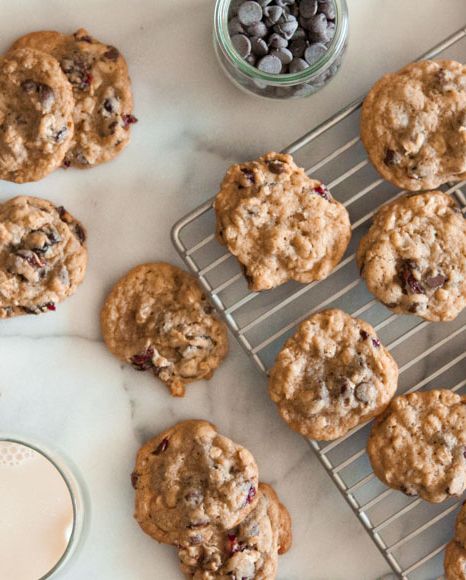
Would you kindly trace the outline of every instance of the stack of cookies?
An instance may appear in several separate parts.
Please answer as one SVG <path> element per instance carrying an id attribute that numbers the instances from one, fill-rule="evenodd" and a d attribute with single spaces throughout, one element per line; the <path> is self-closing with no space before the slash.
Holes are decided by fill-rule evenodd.
<path id="1" fill-rule="evenodd" d="M 72 35 L 46 31 L 27 34 L 16 41 L 6 55 L 0 59 L 0 179 L 19 183 L 39 180 L 60 166 L 86 168 L 113 159 L 129 142 L 129 128 L 136 120 L 132 113 L 133 104 L 130 80 L 125 60 L 115 47 L 102 43 L 89 35 L 86 30 L 80 29 Z"/>
<path id="2" fill-rule="evenodd" d="M 291 524 L 289 514 L 270 486 L 259 482 L 258 468 L 252 455 L 247 449 L 218 434 L 216 428 L 208 422 L 191 420 L 179 423 L 150 440 L 138 452 L 132 482 L 136 492 L 135 516 L 142 529 L 156 541 L 177 547 L 182 573 L 188 578 L 209 579 L 230 577 L 245 580 L 262 579 L 272 580 L 276 577 L 278 557 L 289 549 L 291 544 Z"/>

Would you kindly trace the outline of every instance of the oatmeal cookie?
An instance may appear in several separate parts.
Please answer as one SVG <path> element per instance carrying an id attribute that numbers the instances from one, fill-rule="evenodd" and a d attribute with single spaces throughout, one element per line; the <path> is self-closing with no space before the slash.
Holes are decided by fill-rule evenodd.
<path id="1" fill-rule="evenodd" d="M 349 217 L 345 208 L 335 200 L 321 182 L 308 177 L 302 168 L 298 168 L 289 154 L 269 153 L 254 161 L 232 166 L 226 174 L 214 204 L 217 218 L 217 238 L 241 263 L 251 290 L 258 291 L 273 288 L 291 279 L 304 283 L 325 279 L 341 259 L 349 243 L 351 232 Z"/>
<path id="2" fill-rule="evenodd" d="M 32 49 L 14 50 L 0 59 L 0 179 L 21 183 L 40 180 L 61 164 L 68 148 L 73 134 L 73 126 L 72 113 L 74 104 L 71 87 L 56 60 L 49 55 Z"/>
<path id="3" fill-rule="evenodd" d="M 381 413 L 385 408 L 396 391 L 398 374 L 398 367 L 392 356 L 381 343 L 371 325 L 362 320 L 354 318 L 338 309 L 329 309 L 313 315 L 302 323 L 295 334 L 289 338 L 278 355 L 270 374 L 269 393 L 284 420 L 297 432 L 316 440 L 333 440 L 343 435 L 357 425 Z"/>
<path id="4" fill-rule="evenodd" d="M 57 304 L 74 293 L 84 277 L 87 263 L 86 232 L 83 226 L 62 207 L 56 207 L 50 202 L 34 197 L 20 196 L 0 204 L 0 319 L 25 314 L 35 314 L 55 310 Z"/>
<path id="5" fill-rule="evenodd" d="M 398 187 L 411 191 L 433 189 L 447 182 L 466 179 L 466 65 L 450 60 L 418 62 L 409 65 L 395 73 L 387 74 L 378 81 L 368 94 L 363 104 L 361 116 L 361 139 L 374 166 L 383 177 Z"/>
<path id="6" fill-rule="evenodd" d="M 291 544 L 291 526 L 289 514 L 284 506 L 280 502 L 273 488 L 266 484 L 260 482 L 256 507 L 237 527 L 227 530 L 217 529 L 207 542 L 193 543 L 179 548 L 180 568 L 187 578 L 198 580 L 212 580 L 224 578 L 245 578 L 259 580 L 273 580 L 276 576 L 278 559 L 278 555 L 286 552 Z"/>
<path id="7" fill-rule="evenodd" d="M 408 495 L 419 496 L 430 502 L 436 503 L 441 502 L 453 496 L 460 496 L 466 490 L 466 396 L 461 396 L 450 391 L 441 389 L 422 392 L 416 392 L 396 397 L 382 415 L 376 419 L 369 438 L 367 450 L 375 475 L 387 485 Z"/>
<path id="8" fill-rule="evenodd" d="M 41 31 L 28 34 L 15 41 L 12 48 L 31 48 L 43 51 L 51 55 L 59 62 L 62 69 L 72 86 L 75 103 L 73 116 L 75 125 L 75 134 L 65 158 L 64 165 L 86 168 L 111 160 L 126 146 L 130 138 L 130 125 L 137 121 L 132 114 L 133 102 L 131 84 L 125 59 L 116 48 L 101 42 L 94 38 L 84 29 L 80 29 L 70 36 L 54 31 Z"/>
<path id="9" fill-rule="evenodd" d="M 112 353 L 139 371 L 150 371 L 168 386 L 173 396 L 184 396 L 186 384 L 197 380 L 210 378 L 227 353 L 228 343 L 226 325 L 213 315 L 213 309 L 197 282 L 192 276 L 176 267 L 165 263 L 155 263 L 136 266 L 116 284 L 106 299 L 101 315 L 101 323 L 104 340 Z"/>
<path id="10" fill-rule="evenodd" d="M 396 313 L 412 313 L 432 321 L 453 320 L 466 305 L 466 221 L 452 198 L 440 190 L 421 194 L 404 196 L 382 207 L 375 215 L 369 232 L 362 238 L 356 256 L 357 263 L 370 292 Z"/>
<path id="11" fill-rule="evenodd" d="M 191 420 L 182 422 L 153 438 L 140 449 L 137 455 L 135 470 L 132 475 L 132 482 L 136 492 L 135 517 L 143 530 L 159 542 L 181 546 L 185 546 L 209 540 L 215 527 L 231 529 L 238 525 L 256 506 L 259 498 L 258 489 L 258 469 L 253 457 L 249 451 L 225 437 L 218 434 L 215 427 L 206 421 Z"/>
<path id="12" fill-rule="evenodd" d="M 444 563 L 446 580 L 466 580 L 466 502 L 464 502 L 457 519 L 456 524 L 456 531 L 454 539 L 448 544 L 445 553 L 445 559 Z"/>

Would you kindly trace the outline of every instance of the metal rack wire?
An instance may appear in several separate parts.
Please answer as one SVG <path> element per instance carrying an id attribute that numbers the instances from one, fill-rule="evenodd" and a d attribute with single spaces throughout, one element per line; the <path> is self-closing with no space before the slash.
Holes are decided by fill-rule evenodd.
<path id="1" fill-rule="evenodd" d="M 381 179 L 369 163 L 359 139 L 359 101 L 352 104 L 289 146 L 285 151 L 292 154 L 299 165 L 310 168 L 306 171 L 329 185 L 334 196 L 346 206 L 350 214 L 353 234 L 346 256 L 326 280 L 303 285 L 291 282 L 271 291 L 259 293 L 250 292 L 237 262 L 214 238 L 215 218 L 211 199 L 176 223 L 172 230 L 173 243 L 183 259 L 199 280 L 240 344 L 262 372 L 267 373 L 284 341 L 295 331 L 297 324 L 314 312 L 327 307 L 338 307 L 371 323 L 395 357 L 400 367 L 399 393 L 442 386 L 460 392 L 466 392 L 466 311 L 453 322 L 433 324 L 413 316 L 397 316 L 371 297 L 359 276 L 354 263 L 354 252 L 374 213 L 380 205 L 403 194 Z M 432 580 L 443 575 L 443 550 L 453 533 L 453 521 L 460 502 L 452 500 L 440 505 L 433 505 L 387 488 L 373 474 L 365 450 L 370 425 L 364 423 L 334 442 L 309 441 L 321 462 L 344 497 L 358 517 L 393 570 L 400 578 L 412 580 Z M 466 26 L 435 47 L 420 58 L 453 58 L 464 62 L 466 58 Z M 443 189 L 456 198 L 464 214 L 466 210 L 465 181 Z"/>

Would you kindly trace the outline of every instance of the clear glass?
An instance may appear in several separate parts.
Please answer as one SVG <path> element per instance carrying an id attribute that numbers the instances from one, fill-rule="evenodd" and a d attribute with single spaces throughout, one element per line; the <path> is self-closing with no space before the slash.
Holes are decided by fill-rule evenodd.
<path id="1" fill-rule="evenodd" d="M 63 480 L 69 492 L 72 506 L 73 516 L 73 521 L 66 547 L 63 553 L 56 563 L 39 580 L 49 579 L 62 569 L 76 552 L 82 541 L 84 536 L 85 526 L 85 508 L 86 502 L 82 484 L 74 466 L 72 467 L 68 459 L 65 460 L 63 456 L 40 443 L 14 436 L 8 436 L 0 433 L 0 442 L 5 442 L 23 446 L 40 455 L 46 459 L 57 471 Z"/>
<path id="2" fill-rule="evenodd" d="M 335 34 L 327 51 L 317 62 L 300 72 L 291 74 L 271 74 L 263 72 L 246 62 L 237 52 L 232 44 L 228 30 L 228 18 L 231 0 L 216 0 L 214 23 L 214 48 L 221 67 L 232 82 L 245 91 L 264 97 L 278 99 L 301 98 L 314 94 L 329 82 L 338 72 L 347 45 L 348 35 L 348 12 L 346 0 L 333 0 L 336 14 L 335 23 Z"/>

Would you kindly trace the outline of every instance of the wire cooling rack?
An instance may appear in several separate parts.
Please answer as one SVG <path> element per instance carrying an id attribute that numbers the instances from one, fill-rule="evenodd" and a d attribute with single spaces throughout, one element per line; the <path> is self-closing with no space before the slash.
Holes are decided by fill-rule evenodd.
<path id="1" fill-rule="evenodd" d="M 443 386 L 462 393 L 466 391 L 466 311 L 453 322 L 433 324 L 413 316 L 394 315 L 369 294 L 355 267 L 354 253 L 361 237 L 367 230 L 372 216 L 380 205 L 403 194 L 378 176 L 368 161 L 359 138 L 360 99 L 289 146 L 285 151 L 292 154 L 299 165 L 308 168 L 307 172 L 327 184 L 336 198 L 343 203 L 350 213 L 353 235 L 345 257 L 326 280 L 303 285 L 291 282 L 267 292 L 258 293 L 250 292 L 237 261 L 215 238 L 215 218 L 212 198 L 175 224 L 172 230 L 173 243 L 183 259 L 199 280 L 240 344 L 262 372 L 267 373 L 283 343 L 295 330 L 297 325 L 312 313 L 327 307 L 338 307 L 371 323 L 395 357 L 400 367 L 399 393 Z M 452 500 L 436 506 L 387 488 L 373 474 L 365 449 L 370 425 L 364 423 L 334 442 L 309 441 L 319 459 L 394 571 L 400 578 L 412 580 L 432 580 L 443 576 L 443 548 L 453 535 L 455 513 L 460 502 Z M 435 47 L 420 58 L 451 58 L 464 62 L 466 58 L 466 26 Z M 443 189 L 456 198 L 464 214 L 466 210 L 465 181 Z"/>

